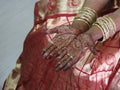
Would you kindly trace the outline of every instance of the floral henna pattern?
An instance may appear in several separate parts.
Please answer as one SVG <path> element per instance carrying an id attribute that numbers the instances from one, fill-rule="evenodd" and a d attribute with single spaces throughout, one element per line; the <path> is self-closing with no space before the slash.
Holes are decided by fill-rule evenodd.
<path id="1" fill-rule="evenodd" d="M 61 26 L 48 30 L 47 34 L 48 33 L 58 33 L 56 35 L 52 40 L 53 43 L 51 43 L 43 50 L 43 54 L 45 57 L 49 57 L 52 52 L 52 56 L 53 55 L 57 53 L 58 53 L 59 49 L 66 47 L 73 41 L 73 39 L 77 37 L 77 36 L 74 31 L 75 31 L 74 28 L 73 28 L 69 26 L 63 25 L 65 26 Z"/>
<path id="2" fill-rule="evenodd" d="M 57 0 L 49 0 L 48 5 L 48 9 L 51 11 L 55 10 L 57 6 Z"/>
<path id="3" fill-rule="evenodd" d="M 71 7 L 78 7 L 80 5 L 81 1 L 82 0 L 68 0 L 68 6 Z"/>
<path id="4" fill-rule="evenodd" d="M 68 69 L 76 63 L 84 56 L 86 51 L 88 48 L 94 53 L 95 51 L 93 48 L 95 47 L 94 43 L 91 38 L 90 35 L 86 34 L 82 34 L 80 35 L 76 38 L 66 47 L 59 50 L 59 52 L 61 52 L 63 53 L 59 55 L 58 58 L 59 59 L 57 64 L 56 67 L 57 65 L 56 69 L 59 70 L 64 69 L 62 70 L 67 70 Z"/>

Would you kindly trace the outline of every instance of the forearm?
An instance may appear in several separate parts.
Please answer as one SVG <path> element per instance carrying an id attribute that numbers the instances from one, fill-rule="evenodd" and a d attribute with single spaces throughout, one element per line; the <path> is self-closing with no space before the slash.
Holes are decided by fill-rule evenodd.
<path id="1" fill-rule="evenodd" d="M 100 28 L 94 25 L 86 32 L 86 33 L 90 34 L 92 37 L 94 41 L 96 41 L 102 38 L 103 36 L 103 34 Z M 120 9 L 117 10 L 113 13 L 108 14 L 108 15 L 114 22 L 116 26 L 116 31 L 114 32 L 116 32 L 120 31 Z"/>
<path id="2" fill-rule="evenodd" d="M 89 7 L 93 9 L 97 12 L 97 14 L 101 13 L 102 9 L 104 9 L 104 8 L 108 3 L 110 0 L 86 0 L 86 1 L 83 7 Z"/>
<path id="3" fill-rule="evenodd" d="M 119 31 L 120 31 L 120 8 L 113 13 L 109 14 L 109 15 L 114 21 L 116 25 L 116 32 Z"/>
<path id="4" fill-rule="evenodd" d="M 83 7 L 88 7 L 96 11 L 97 14 L 100 14 L 101 11 L 105 6 L 108 2 L 110 0 L 86 0 L 86 1 Z M 90 28 L 89 27 L 85 22 L 77 20 L 74 20 L 72 24 L 72 27 L 76 28 L 78 33 L 81 33 L 86 31 Z"/>

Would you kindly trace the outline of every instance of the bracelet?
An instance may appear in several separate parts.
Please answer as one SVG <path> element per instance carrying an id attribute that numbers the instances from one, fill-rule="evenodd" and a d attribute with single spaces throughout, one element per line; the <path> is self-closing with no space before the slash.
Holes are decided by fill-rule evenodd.
<path id="1" fill-rule="evenodd" d="M 99 29 L 100 27 L 100 29 L 102 32 L 103 36 L 103 40 L 101 41 L 104 41 L 108 39 L 108 38 L 113 36 L 114 35 L 116 31 L 116 27 L 115 22 L 111 19 L 113 18 L 111 18 L 107 15 L 102 17 L 101 17 L 97 19 L 97 20 L 93 25 L 97 26 Z"/>
<path id="2" fill-rule="evenodd" d="M 74 19 L 75 20 L 83 21 L 83 22 L 87 24 L 89 28 L 90 28 L 92 24 L 96 21 L 97 15 L 96 11 L 95 10 L 88 7 L 83 7 L 78 13 Z"/>

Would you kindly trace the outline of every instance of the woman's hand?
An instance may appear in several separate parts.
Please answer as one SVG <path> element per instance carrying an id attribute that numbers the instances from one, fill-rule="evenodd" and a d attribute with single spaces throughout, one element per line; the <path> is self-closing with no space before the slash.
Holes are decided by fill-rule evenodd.
<path id="1" fill-rule="evenodd" d="M 90 34 L 84 33 L 85 34 L 81 34 L 76 38 L 66 47 L 63 47 L 57 52 L 61 54 L 57 57 L 58 61 L 56 65 L 56 70 L 62 70 L 60 69 L 66 70 L 68 69 L 80 60 L 85 53 L 88 48 L 90 49 L 92 53 L 97 54 L 97 51 L 95 49 L 95 45 L 93 40 Z"/>
<path id="2" fill-rule="evenodd" d="M 53 43 L 49 43 L 49 45 L 45 48 L 43 50 L 43 56 L 48 59 L 52 56 L 55 56 L 59 54 L 59 53 L 56 52 L 63 47 L 67 47 L 73 40 L 75 38 L 81 33 L 82 33 L 88 30 L 88 25 L 86 23 L 76 20 L 70 25 L 65 25 L 56 27 L 52 29 L 46 31 L 47 34 L 51 34 L 56 33 L 56 36 L 52 39 Z"/>
<path id="3" fill-rule="evenodd" d="M 46 33 L 48 34 L 57 33 L 53 39 L 52 40 L 53 43 L 49 43 L 49 45 L 45 48 L 43 50 L 43 55 L 46 59 L 50 59 L 48 58 L 59 55 L 61 53 L 58 53 L 59 50 L 64 47 L 67 47 L 73 40 L 74 39 L 77 37 L 76 33 L 76 29 L 72 28 L 71 26 L 65 25 L 63 26 L 56 27 L 54 28 L 49 30 L 48 29 Z"/>
<path id="4" fill-rule="evenodd" d="M 54 56 L 58 57 L 57 58 L 56 70 L 62 70 L 60 69 L 66 70 L 68 69 L 76 63 L 77 63 L 79 59 L 83 56 L 88 48 L 95 54 L 97 53 L 95 49 L 95 45 L 93 40 L 90 34 L 86 33 L 78 35 L 77 36 L 74 32 L 74 28 L 67 26 L 62 26 L 55 28 L 50 31 L 47 31 L 47 33 L 56 33 L 54 32 L 58 33 L 53 39 L 53 43 L 51 44 L 50 42 L 49 44 L 43 51 L 43 53 L 44 57 L 48 59 Z"/>

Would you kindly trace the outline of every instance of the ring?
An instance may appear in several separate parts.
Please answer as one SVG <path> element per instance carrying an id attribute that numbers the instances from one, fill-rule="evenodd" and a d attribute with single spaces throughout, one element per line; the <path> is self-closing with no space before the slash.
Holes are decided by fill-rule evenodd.
<path id="1" fill-rule="evenodd" d="M 70 59 L 74 59 L 72 58 L 74 57 L 69 54 L 66 55 L 70 57 Z"/>
<path id="2" fill-rule="evenodd" d="M 50 53 L 50 57 L 51 55 L 53 58 L 54 55 Z"/>
<path id="3" fill-rule="evenodd" d="M 65 49 L 68 47 L 65 46 L 60 48 Z"/>

